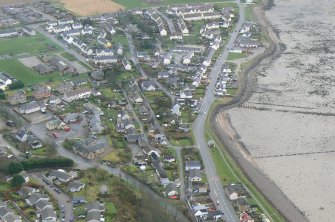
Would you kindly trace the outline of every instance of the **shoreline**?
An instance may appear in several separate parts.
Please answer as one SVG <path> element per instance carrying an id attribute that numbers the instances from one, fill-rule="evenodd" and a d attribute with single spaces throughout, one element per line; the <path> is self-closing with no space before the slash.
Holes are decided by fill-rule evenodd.
<path id="1" fill-rule="evenodd" d="M 240 155 L 244 158 L 235 159 L 235 161 L 239 167 L 257 189 L 259 193 L 261 193 L 272 206 L 274 209 L 278 210 L 283 217 L 287 220 L 296 222 L 303 221 L 308 221 L 306 217 L 302 214 L 301 210 L 297 208 L 270 178 L 268 178 L 254 162 L 250 156 L 250 153 L 246 146 L 243 145 L 241 150 L 240 141 L 237 140 L 239 136 L 238 132 L 233 127 L 228 116 L 224 116 L 224 112 L 228 110 L 241 105 L 248 100 L 252 95 L 254 90 L 257 86 L 257 75 L 253 72 L 260 68 L 266 68 L 279 57 L 285 49 L 285 47 L 279 40 L 279 31 L 272 28 L 268 20 L 266 19 L 265 12 L 271 9 L 274 5 L 273 0 L 264 0 L 252 10 L 255 18 L 255 22 L 261 25 L 267 44 L 267 49 L 265 52 L 253 59 L 241 73 L 241 81 L 238 93 L 231 102 L 223 105 L 218 105 L 214 110 L 210 120 L 214 127 L 213 131 L 230 155 L 233 157 Z M 224 119 L 229 126 L 234 131 L 230 133 L 237 135 L 237 138 L 233 139 L 223 129 L 218 119 Z M 247 153 L 248 158 L 244 157 Z"/>

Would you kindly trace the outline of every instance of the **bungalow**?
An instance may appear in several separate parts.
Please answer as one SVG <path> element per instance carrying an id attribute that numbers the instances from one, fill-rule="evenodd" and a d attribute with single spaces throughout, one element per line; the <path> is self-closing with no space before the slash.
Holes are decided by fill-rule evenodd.
<path id="1" fill-rule="evenodd" d="M 135 93 L 133 96 L 133 99 L 135 103 L 143 103 L 143 99 L 141 95 L 139 93 Z"/>
<path id="2" fill-rule="evenodd" d="M 192 169 L 196 169 L 200 170 L 201 169 L 201 165 L 200 161 L 186 161 L 185 164 L 185 171 L 188 171 Z"/>
<path id="3" fill-rule="evenodd" d="M 155 141 L 159 143 L 161 145 L 167 145 L 168 143 L 166 136 L 163 134 L 156 134 L 155 137 Z"/>
<path id="4" fill-rule="evenodd" d="M 50 171 L 48 176 L 49 180 L 57 180 L 61 182 L 68 182 L 72 180 L 73 178 L 74 180 L 75 174 L 71 174 L 66 172 L 65 170 L 59 169 L 58 170 L 54 170 Z"/>
<path id="5" fill-rule="evenodd" d="M 48 195 L 43 194 L 39 193 L 34 193 L 26 199 L 26 203 L 31 206 L 35 205 L 38 202 L 42 200 L 44 200 L 48 201 L 49 199 Z"/>
<path id="6" fill-rule="evenodd" d="M 180 105 L 177 103 L 176 103 L 171 110 L 173 115 L 181 116 Z"/>
<path id="7" fill-rule="evenodd" d="M 8 96 L 7 99 L 11 105 L 14 105 L 24 103 L 26 102 L 26 95 L 23 91 L 19 91 L 15 93 L 12 93 L 14 94 Z"/>
<path id="8" fill-rule="evenodd" d="M 39 211 L 41 211 L 47 208 L 53 208 L 52 204 L 47 200 L 40 200 L 42 201 L 38 201 L 35 205 L 36 209 Z"/>
<path id="9" fill-rule="evenodd" d="M 29 196 L 39 191 L 38 190 L 38 189 L 30 187 L 24 186 L 22 186 L 18 192 L 18 195 L 23 196 Z"/>
<path id="10" fill-rule="evenodd" d="M 189 172 L 189 180 L 193 182 L 201 182 L 202 180 L 202 178 L 201 173 L 199 169 L 190 169 Z"/>
<path id="11" fill-rule="evenodd" d="M 83 29 L 82 28 L 81 33 L 82 35 L 93 34 L 93 28 L 87 24 L 88 25 L 85 25 Z"/>
<path id="12" fill-rule="evenodd" d="M 61 103 L 61 101 L 59 97 L 54 95 L 51 95 L 49 98 L 49 102 L 48 100 L 49 104 L 53 104 L 56 105 Z"/>
<path id="13" fill-rule="evenodd" d="M 73 205 L 81 204 L 86 202 L 86 201 L 85 197 L 81 196 L 74 196 L 73 195 L 72 200 Z"/>
<path id="14" fill-rule="evenodd" d="M 192 206 L 192 209 L 194 213 L 194 215 L 195 217 L 202 220 L 206 220 L 208 216 L 208 211 L 206 206 L 202 204 L 199 204 Z"/>
<path id="15" fill-rule="evenodd" d="M 68 92 L 66 92 L 63 97 L 63 100 L 67 102 L 70 102 L 76 100 L 90 97 L 92 93 L 92 90 L 90 88 L 86 87 L 82 88 L 81 88 Z"/>
<path id="16" fill-rule="evenodd" d="M 46 128 L 51 131 L 52 130 L 58 129 L 59 130 L 64 129 L 65 125 L 65 123 L 58 119 L 53 120 L 49 121 L 46 124 Z"/>
<path id="17" fill-rule="evenodd" d="M 78 192 L 82 190 L 83 188 L 84 190 L 85 184 L 77 180 L 73 181 L 68 184 L 68 190 L 71 192 Z"/>
<path id="18" fill-rule="evenodd" d="M 131 68 L 132 68 L 130 63 L 128 59 L 124 58 L 122 61 L 123 67 L 124 65 L 125 70 L 131 70 Z"/>
<path id="19" fill-rule="evenodd" d="M 88 159 L 93 159 L 95 158 L 103 153 L 104 153 L 104 145 L 101 143 L 95 143 L 88 139 L 82 139 L 76 141 L 73 146 L 73 151 L 78 154 Z"/>
<path id="20" fill-rule="evenodd" d="M 169 78 L 170 75 L 169 72 L 164 71 L 160 71 L 157 75 L 157 78 L 160 79 L 164 79 Z"/>
<path id="21" fill-rule="evenodd" d="M 37 214 L 40 218 L 42 222 L 56 222 L 57 218 L 56 212 L 55 212 L 53 208 L 46 208 L 41 211 L 38 211 Z"/>
<path id="22" fill-rule="evenodd" d="M 220 28 L 220 24 L 217 22 L 210 22 L 212 23 L 207 23 L 205 27 L 207 27 L 205 28 L 209 30 L 216 29 Z"/>
<path id="23" fill-rule="evenodd" d="M 141 86 L 142 90 L 147 91 L 154 91 L 156 90 L 156 86 L 155 82 L 154 82 L 150 80 L 144 80 L 143 82 L 142 80 Z"/>
<path id="24" fill-rule="evenodd" d="M 24 104 L 19 107 L 19 112 L 23 114 L 28 114 L 39 111 L 45 112 L 46 106 L 45 107 L 44 103 L 40 103 L 35 101 L 32 101 L 32 102 Z"/>
<path id="25" fill-rule="evenodd" d="M 93 60 L 95 64 L 102 63 L 117 63 L 118 61 L 117 57 L 115 56 L 95 56 Z"/>
<path id="26" fill-rule="evenodd" d="M 246 212 L 242 212 L 240 215 L 240 222 L 254 222 L 254 218 L 253 220 L 252 217 Z"/>
<path id="27" fill-rule="evenodd" d="M 86 217 L 86 221 L 89 222 L 100 222 L 101 220 L 101 216 L 102 216 L 100 212 L 89 212 Z"/>
<path id="28" fill-rule="evenodd" d="M 79 120 L 80 116 L 79 117 L 78 113 L 70 113 L 66 115 L 63 119 L 64 122 L 68 124 L 70 123 L 74 123 Z"/>
<path id="29" fill-rule="evenodd" d="M 180 96 L 179 94 L 180 99 L 192 99 L 193 97 L 191 89 L 190 89 L 187 85 L 184 89 L 180 90 Z"/>
<path id="30" fill-rule="evenodd" d="M 52 68 L 43 63 L 41 63 L 37 65 L 32 67 L 34 70 L 41 74 L 47 74 L 52 72 L 53 70 Z"/>
<path id="31" fill-rule="evenodd" d="M 103 203 L 96 202 L 92 202 L 87 204 L 85 209 L 87 213 L 94 212 L 99 212 L 101 213 L 105 211 L 105 207 Z"/>
<path id="32" fill-rule="evenodd" d="M 4 83 L 5 87 L 6 86 L 10 85 L 13 81 L 12 80 L 9 76 L 5 74 L 0 72 L 0 82 Z"/>
<path id="33" fill-rule="evenodd" d="M 173 183 L 169 183 L 165 188 L 165 192 L 168 197 L 178 196 L 179 193 L 178 190 L 177 186 Z"/>
<path id="34" fill-rule="evenodd" d="M 182 40 L 183 38 L 183 36 L 181 32 L 175 32 L 171 33 L 171 34 L 169 38 L 171 39 L 169 40 Z"/>
<path id="35" fill-rule="evenodd" d="M 147 106 L 143 105 L 142 104 L 139 108 L 139 113 L 142 115 L 148 115 L 149 114 L 149 110 Z"/>
<path id="36" fill-rule="evenodd" d="M 105 27 L 108 32 L 112 35 L 114 35 L 116 32 L 115 28 L 110 24 L 107 24 L 106 27 Z"/>
<path id="37" fill-rule="evenodd" d="M 228 184 L 227 186 L 226 184 L 225 190 L 230 200 L 235 200 L 241 197 L 245 197 L 246 196 L 246 192 L 245 189 L 242 184 Z"/>
<path id="38" fill-rule="evenodd" d="M 241 198 L 238 198 L 234 201 L 236 201 L 236 204 L 239 210 L 239 212 L 243 212 L 248 211 L 250 210 L 250 206 L 244 197 L 239 197 Z"/>
<path id="39" fill-rule="evenodd" d="M 0 221 L 9 222 L 22 222 L 21 218 L 15 214 L 14 214 L 13 210 L 5 206 L 1 206 L 3 207 L 0 207 Z"/>
<path id="40" fill-rule="evenodd" d="M 187 26 L 184 21 L 180 19 L 178 23 L 180 31 L 181 31 L 182 35 L 186 36 L 184 35 L 189 35 L 189 30 Z"/>
<path id="41" fill-rule="evenodd" d="M 72 86 L 75 86 L 76 87 L 84 85 L 88 83 L 86 78 L 77 78 L 79 79 L 75 79 L 70 82 L 74 85 Z"/>

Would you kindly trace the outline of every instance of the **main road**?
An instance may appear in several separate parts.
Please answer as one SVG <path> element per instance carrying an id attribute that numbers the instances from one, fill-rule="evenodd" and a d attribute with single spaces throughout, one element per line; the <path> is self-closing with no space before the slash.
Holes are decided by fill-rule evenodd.
<path id="1" fill-rule="evenodd" d="M 244 9 L 240 1 L 241 0 L 237 0 L 238 8 L 239 6 L 240 14 L 239 19 L 236 25 L 235 29 L 231 35 L 226 47 L 218 58 L 216 62 L 212 68 L 210 75 L 211 81 L 207 88 L 201 109 L 200 113 L 196 119 L 193 126 L 193 131 L 195 138 L 196 143 L 198 146 L 200 153 L 202 157 L 206 173 L 208 180 L 210 191 L 210 195 L 214 202 L 219 201 L 218 209 L 222 210 L 224 213 L 223 218 L 224 216 L 225 221 L 232 222 L 238 222 L 239 220 L 232 205 L 225 194 L 222 182 L 219 178 L 217 172 L 216 167 L 212 158 L 210 150 L 205 137 L 204 133 L 206 118 L 206 114 L 209 110 L 211 106 L 214 101 L 214 94 L 215 84 L 218 77 L 221 71 L 221 69 L 228 57 L 229 51 L 237 37 L 239 31 L 244 21 Z"/>

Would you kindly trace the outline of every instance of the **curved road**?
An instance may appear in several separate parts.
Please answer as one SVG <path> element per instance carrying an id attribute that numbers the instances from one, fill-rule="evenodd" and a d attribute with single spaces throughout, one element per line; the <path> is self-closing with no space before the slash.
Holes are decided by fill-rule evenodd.
<path id="1" fill-rule="evenodd" d="M 232 47 L 234 42 L 236 39 L 239 31 L 244 21 L 244 9 L 240 1 L 240 0 L 235 1 L 238 5 L 240 12 L 240 16 L 234 31 L 231 35 L 226 47 L 221 54 L 212 68 L 210 75 L 211 81 L 207 88 L 201 109 L 200 113 L 194 123 L 193 127 L 193 131 L 195 138 L 197 144 L 204 163 L 206 173 L 208 180 L 210 191 L 210 196 L 214 202 L 219 201 L 220 203 L 217 207 L 224 212 L 223 218 L 224 216 L 225 221 L 232 222 L 238 222 L 239 220 L 231 203 L 228 199 L 224 191 L 223 185 L 217 174 L 216 167 L 212 158 L 204 133 L 204 127 L 206 120 L 206 114 L 209 110 L 211 106 L 214 101 L 214 93 L 216 80 L 221 72 L 221 69 L 228 57 L 229 51 L 228 49 Z"/>

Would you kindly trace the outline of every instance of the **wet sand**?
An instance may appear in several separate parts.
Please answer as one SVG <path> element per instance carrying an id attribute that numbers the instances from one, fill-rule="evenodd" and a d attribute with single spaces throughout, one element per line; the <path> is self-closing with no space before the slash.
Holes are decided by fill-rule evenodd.
<path id="1" fill-rule="evenodd" d="M 272 8 L 266 12 L 266 17 L 273 29 L 277 31 L 280 44 L 285 49 L 279 57 L 266 66 L 262 65 L 256 70 L 257 84 L 252 96 L 242 107 L 227 111 L 233 127 L 239 135 L 241 141 L 249 151 L 251 159 L 261 169 L 306 216 L 310 221 L 323 222 L 331 221 L 335 214 L 335 190 L 332 186 L 332 181 L 335 181 L 335 126 L 335 89 L 334 84 L 335 76 L 334 72 L 335 60 L 335 14 L 334 5 L 331 1 L 291 0 L 281 1 L 275 0 Z"/>

